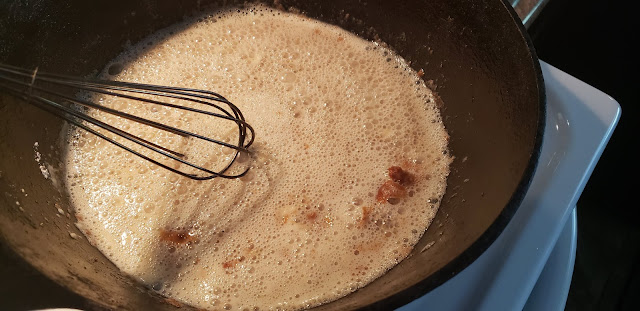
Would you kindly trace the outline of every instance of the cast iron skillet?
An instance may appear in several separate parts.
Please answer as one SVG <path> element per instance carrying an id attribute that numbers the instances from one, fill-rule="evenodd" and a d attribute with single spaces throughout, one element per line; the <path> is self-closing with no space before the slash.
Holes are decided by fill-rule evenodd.
<path id="1" fill-rule="evenodd" d="M 376 281 L 351 295 L 318 308 L 322 310 L 359 308 L 386 309 L 400 306 L 440 285 L 470 264 L 495 240 L 517 209 L 534 172 L 542 140 L 545 100 L 541 71 L 530 41 L 516 15 L 506 2 L 499 0 L 432 0 L 382 1 L 378 0 L 298 1 L 281 0 L 268 4 L 278 9 L 294 9 L 311 17 L 339 25 L 367 39 L 385 41 L 417 69 L 424 68 L 424 79 L 430 81 L 441 98 L 444 121 L 451 137 L 449 150 L 455 157 L 446 195 L 434 222 L 409 257 Z M 44 179 L 38 164 L 34 160 L 35 149 L 42 154 L 41 163 L 51 166 L 51 174 L 61 180 L 54 167 L 61 166 L 58 137 L 62 122 L 39 110 L 0 97 L 0 239 L 28 262 L 50 278 L 89 299 L 111 308 L 134 310 L 175 310 L 163 299 L 124 275 L 84 238 L 72 239 L 69 233 L 81 234 L 73 225 L 74 218 L 66 196 L 50 179 Z M 58 1 L 0 3 L 0 62 L 77 75 L 94 73 L 130 44 L 161 28 L 182 20 L 184 16 L 220 6 L 219 1 L 201 1 L 185 4 L 178 1 L 92 1 L 80 0 Z M 421 252 L 429 242 L 436 243 Z"/>

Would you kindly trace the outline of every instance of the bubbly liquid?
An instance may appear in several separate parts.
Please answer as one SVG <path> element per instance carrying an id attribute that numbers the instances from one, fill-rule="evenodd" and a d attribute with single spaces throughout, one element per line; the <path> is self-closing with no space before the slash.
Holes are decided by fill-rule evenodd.
<path id="1" fill-rule="evenodd" d="M 371 282 L 406 257 L 432 221 L 445 188 L 451 158 L 446 155 L 448 137 L 431 92 L 403 60 L 389 50 L 336 27 L 300 16 L 258 8 L 219 14 L 166 29 L 137 44 L 110 64 L 121 64 L 124 70 L 112 77 L 106 69 L 102 77 L 118 80 L 208 89 L 221 93 L 238 106 L 257 133 L 251 156 L 240 160 L 251 167 L 248 175 L 240 179 L 195 181 L 173 174 L 80 130 L 72 133 L 67 162 L 67 183 L 81 231 L 118 267 L 164 295 L 203 309 L 302 309 L 335 300 Z M 110 123 L 131 130 L 162 145 L 168 144 L 214 166 L 228 160 L 229 152 L 217 147 L 202 148 L 191 141 L 135 125 L 117 117 L 99 116 Z M 123 100 L 95 98 L 105 105 L 151 117 L 160 114 L 164 123 L 188 125 L 207 135 L 217 135 L 229 129 L 210 118 L 190 116 L 168 109 L 143 109 Z"/>

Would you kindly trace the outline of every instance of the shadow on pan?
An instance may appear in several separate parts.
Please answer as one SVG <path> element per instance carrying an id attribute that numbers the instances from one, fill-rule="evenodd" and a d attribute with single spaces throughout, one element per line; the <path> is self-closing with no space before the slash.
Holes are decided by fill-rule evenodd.
<path id="1" fill-rule="evenodd" d="M 519 20 L 508 4 L 500 0 L 372 1 L 283 1 L 266 4 L 280 10 L 295 10 L 311 17 L 340 26 L 367 39 L 386 42 L 417 69 L 424 69 L 424 78 L 442 99 L 442 116 L 451 137 L 449 151 L 455 157 L 445 196 L 435 220 L 408 258 L 374 282 L 352 294 L 316 309 L 387 309 L 403 305 L 445 282 L 472 262 L 495 240 L 515 212 L 528 186 L 536 165 L 541 144 L 545 109 L 544 85 L 537 58 Z M 84 297 L 106 307 L 124 310 L 175 310 L 163 298 L 123 274 L 85 239 L 70 239 L 70 233 L 81 234 L 73 224 L 75 220 L 68 199 L 50 179 L 44 179 L 34 157 L 35 151 L 42 154 L 41 162 L 56 167 L 62 163 L 57 141 L 63 123 L 28 105 L 20 105 L 0 97 L 0 241 L 44 275 Z M 136 42 L 157 30 L 183 20 L 185 16 L 222 7 L 222 1 L 202 1 L 191 3 L 178 3 L 162 1 L 88 1 L 71 0 L 64 3 L 43 0 L 35 3 L 18 2 L 0 4 L 0 62 L 74 75 L 94 74 L 132 42 Z M 234 1 L 224 1 L 228 7 Z M 30 195 L 24 198 L 22 189 Z M 434 244 L 422 252 L 427 244 Z"/>

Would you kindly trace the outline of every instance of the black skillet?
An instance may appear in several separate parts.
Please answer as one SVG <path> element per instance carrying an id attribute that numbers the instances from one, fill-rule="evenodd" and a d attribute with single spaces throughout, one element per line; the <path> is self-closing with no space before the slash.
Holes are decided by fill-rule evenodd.
<path id="1" fill-rule="evenodd" d="M 336 24 L 365 38 L 387 42 L 416 69 L 424 69 L 424 79 L 432 85 L 442 100 L 442 114 L 451 137 L 449 150 L 455 157 L 446 195 L 434 222 L 409 257 L 373 283 L 344 298 L 317 308 L 322 310 L 363 308 L 386 309 L 400 306 L 424 294 L 449 279 L 474 261 L 498 236 L 514 214 L 527 189 L 536 165 L 541 145 L 545 110 L 544 86 L 538 60 L 522 25 L 507 2 L 500 0 L 425 0 L 390 1 L 368 0 L 329 1 L 282 1 L 269 4 L 278 9 L 294 9 L 311 17 Z M 80 234 L 73 226 L 73 217 L 66 196 L 43 177 L 34 159 L 34 142 L 39 142 L 38 149 L 46 163 L 59 163 L 56 140 L 63 123 L 31 107 L 10 102 L 0 97 L 0 240 L 42 273 L 88 299 L 110 308 L 134 310 L 176 310 L 173 306 L 124 275 L 85 239 L 70 239 L 70 232 Z M 0 62 L 26 67 L 39 66 L 42 70 L 78 75 L 90 74 L 121 52 L 127 43 L 136 42 L 152 32 L 181 20 L 184 16 L 220 6 L 222 1 L 130 1 L 43 0 L 39 1 L 13 1 L 0 3 Z M 59 206 L 66 214 L 57 216 Z M 421 252 L 424 247 L 434 241 L 432 246 Z M 22 188 L 29 196 L 21 195 Z"/>

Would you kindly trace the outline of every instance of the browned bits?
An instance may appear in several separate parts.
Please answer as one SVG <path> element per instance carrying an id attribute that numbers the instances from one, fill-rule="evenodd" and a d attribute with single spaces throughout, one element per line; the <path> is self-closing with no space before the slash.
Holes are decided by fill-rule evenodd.
<path id="1" fill-rule="evenodd" d="M 177 308 L 181 308 L 182 306 L 182 304 L 176 300 L 172 298 L 165 298 L 164 301 L 169 304 Z"/>
<path id="2" fill-rule="evenodd" d="M 414 182 L 414 176 L 410 173 L 406 171 L 404 171 L 401 167 L 397 166 L 391 166 L 388 170 L 389 176 L 392 180 L 399 183 L 404 186 L 406 186 Z"/>
<path id="3" fill-rule="evenodd" d="M 424 75 L 424 71 L 425 70 L 421 69 L 417 72 L 418 77 L 422 78 Z"/>
<path id="4" fill-rule="evenodd" d="M 390 180 L 387 180 L 383 185 L 379 187 L 376 199 L 379 203 L 386 203 L 395 204 L 399 203 L 400 199 L 406 196 L 407 192 L 405 187 L 411 185 L 415 180 L 414 175 L 403 169 L 399 166 L 392 166 L 388 168 L 388 173 Z"/>
<path id="5" fill-rule="evenodd" d="M 222 264 L 223 268 L 229 268 L 234 267 L 237 262 L 235 262 L 232 260 L 233 261 L 229 261 L 225 262 Z"/>
<path id="6" fill-rule="evenodd" d="M 185 230 L 161 230 L 160 235 L 160 240 L 163 241 L 177 244 L 181 245 L 184 244 L 188 244 L 197 240 L 195 234 Z"/>
<path id="7" fill-rule="evenodd" d="M 232 268 L 236 266 L 239 263 L 244 261 L 245 259 L 244 255 L 230 260 L 223 263 L 222 262 L 222 267 L 226 269 Z"/>
<path id="8" fill-rule="evenodd" d="M 377 197 L 376 195 L 376 200 L 381 203 L 385 203 L 388 199 L 393 198 L 401 198 L 405 196 L 407 192 L 404 186 L 392 180 L 387 180 L 378 190 Z"/>
<path id="9" fill-rule="evenodd" d="M 332 218 L 328 215 L 327 214 L 324 218 L 324 220 L 325 226 L 329 227 L 333 226 L 333 218 Z"/>
<path id="10" fill-rule="evenodd" d="M 359 222 L 359 225 L 363 225 L 368 222 L 369 218 L 369 214 L 370 215 L 372 211 L 372 207 L 364 206 L 362 206 L 362 216 Z"/>
<path id="11" fill-rule="evenodd" d="M 309 220 L 315 220 L 317 217 L 318 216 L 316 212 L 314 211 L 315 212 L 306 213 L 306 218 Z"/>

